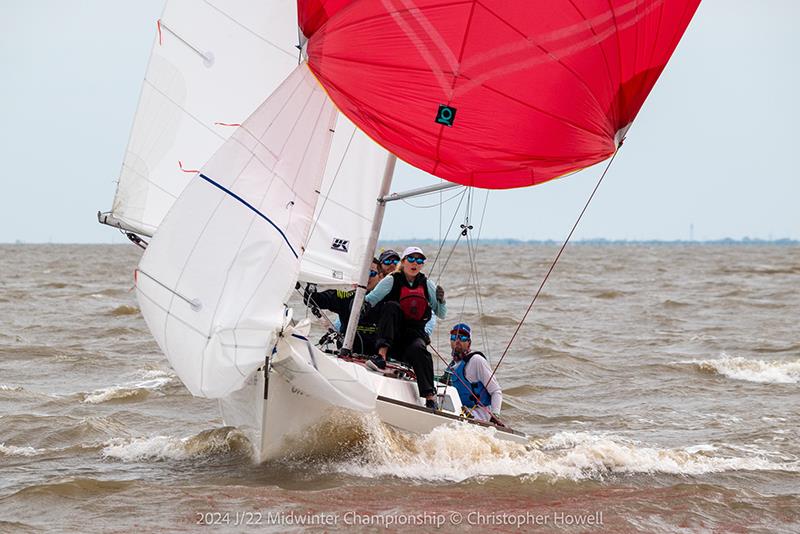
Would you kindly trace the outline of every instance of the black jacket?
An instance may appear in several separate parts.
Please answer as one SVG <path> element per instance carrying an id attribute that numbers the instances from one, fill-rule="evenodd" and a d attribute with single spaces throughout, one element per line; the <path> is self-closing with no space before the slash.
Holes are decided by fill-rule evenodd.
<path id="1" fill-rule="evenodd" d="M 345 331 L 349 320 L 355 291 L 338 290 L 333 289 L 310 293 L 307 304 L 315 304 L 318 308 L 334 312 L 339 316 L 341 334 Z M 361 318 L 358 324 L 357 333 L 353 349 L 357 353 L 372 355 L 376 353 L 375 346 L 375 341 L 377 333 L 377 326 L 380 315 L 380 305 L 369 309 L 365 316 Z"/>

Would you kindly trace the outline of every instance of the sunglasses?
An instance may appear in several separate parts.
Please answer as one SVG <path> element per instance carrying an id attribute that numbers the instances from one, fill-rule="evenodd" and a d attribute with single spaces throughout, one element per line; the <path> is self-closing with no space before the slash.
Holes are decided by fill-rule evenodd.
<path id="1" fill-rule="evenodd" d="M 411 257 L 407 257 L 406 260 L 411 263 L 416 263 L 420 265 L 424 264 L 426 260 L 424 259 L 426 258 L 415 257 L 417 258 Z"/>
<path id="2" fill-rule="evenodd" d="M 462 335 L 452 334 L 451 335 L 450 337 L 451 341 L 456 341 L 457 339 L 463 342 L 466 342 L 470 340 L 470 336 L 466 335 Z"/>
<path id="3" fill-rule="evenodd" d="M 378 275 L 378 272 L 374 270 L 370 270 L 369 275 L 370 278 L 374 277 Z"/>
<path id="4" fill-rule="evenodd" d="M 394 265 L 398 264 L 400 260 L 394 259 L 386 259 L 382 261 L 382 264 L 387 265 Z"/>

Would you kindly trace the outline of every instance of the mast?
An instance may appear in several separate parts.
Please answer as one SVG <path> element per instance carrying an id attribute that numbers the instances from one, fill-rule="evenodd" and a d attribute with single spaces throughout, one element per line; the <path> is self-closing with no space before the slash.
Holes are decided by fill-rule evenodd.
<path id="1" fill-rule="evenodd" d="M 385 198 L 390 188 L 397 159 L 395 155 L 390 153 L 386 163 L 379 196 L 376 201 L 373 222 L 365 254 L 354 297 L 350 315 L 346 329 L 341 354 L 351 354 L 360 313 L 366 292 L 366 286 L 375 248 L 377 243 L 385 211 L 386 202 Z"/>

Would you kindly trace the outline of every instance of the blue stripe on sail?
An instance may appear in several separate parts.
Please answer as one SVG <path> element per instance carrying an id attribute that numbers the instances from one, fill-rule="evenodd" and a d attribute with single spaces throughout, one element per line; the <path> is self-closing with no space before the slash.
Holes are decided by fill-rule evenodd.
<path id="1" fill-rule="evenodd" d="M 276 224 L 260 211 L 245 200 L 236 194 L 210 178 L 201 173 L 198 173 L 200 177 L 215 186 L 240 202 L 265 220 L 275 228 L 280 234 L 295 257 L 295 258 L 299 258 L 298 254 L 297 254 L 284 233 Z"/>

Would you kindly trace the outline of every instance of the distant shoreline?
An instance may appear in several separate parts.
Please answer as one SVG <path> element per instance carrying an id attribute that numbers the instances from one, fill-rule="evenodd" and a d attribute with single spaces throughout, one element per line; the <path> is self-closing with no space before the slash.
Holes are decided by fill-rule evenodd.
<path id="1" fill-rule="evenodd" d="M 598 238 L 592 239 L 578 239 L 570 241 L 570 245 L 633 246 L 647 245 L 654 246 L 701 246 L 705 245 L 756 246 L 800 246 L 800 240 L 790 239 L 775 239 L 771 240 L 750 238 L 736 239 L 729 238 L 710 240 L 621 240 Z M 495 238 L 491 239 L 482 239 L 476 243 L 482 246 L 533 245 L 561 245 L 563 241 L 553 240 L 525 240 L 509 238 Z M 51 245 L 56 246 L 130 246 L 130 243 L 53 243 L 35 242 L 29 243 L 18 241 L 14 242 L 0 243 L 0 246 L 16 246 L 20 245 L 33 246 Z M 409 238 L 405 239 L 389 239 L 380 241 L 378 245 L 393 244 L 412 244 L 424 246 L 438 246 L 439 241 L 434 239 Z M 444 243 L 452 245 L 456 240 L 449 239 Z"/>
<path id="2" fill-rule="evenodd" d="M 796 246 L 800 245 L 800 240 L 788 239 L 775 239 L 771 240 L 747 238 L 739 239 L 728 238 L 713 240 L 621 240 L 598 238 L 591 239 L 574 239 L 570 241 L 570 245 L 661 245 L 665 246 L 676 245 L 684 246 L 703 245 L 763 245 Z M 561 245 L 564 241 L 556 240 L 522 240 L 509 238 L 499 239 L 481 239 L 478 243 L 482 245 Z M 403 239 L 380 240 L 380 243 L 411 243 L 421 245 L 431 245 L 438 246 L 439 241 L 432 239 L 422 239 L 411 238 Z M 448 239 L 445 243 L 452 244 L 455 240 Z"/>

